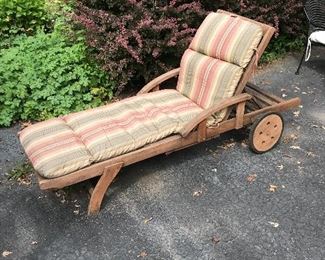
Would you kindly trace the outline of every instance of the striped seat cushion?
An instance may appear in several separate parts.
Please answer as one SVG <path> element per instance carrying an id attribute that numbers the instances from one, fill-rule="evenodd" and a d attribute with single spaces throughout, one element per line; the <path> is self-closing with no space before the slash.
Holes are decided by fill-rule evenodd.
<path id="1" fill-rule="evenodd" d="M 47 178 L 55 178 L 77 170 L 96 162 L 104 160 L 129 152 L 173 134 L 177 134 L 186 123 L 203 110 L 198 105 L 175 90 L 163 90 L 129 98 L 121 101 L 97 108 L 67 115 L 63 117 L 42 122 L 26 128 L 20 134 L 20 140 L 35 169 L 43 176 Z"/>
<path id="2" fill-rule="evenodd" d="M 218 103 L 223 99 L 231 97 L 234 93 L 243 72 L 242 68 L 233 64 L 201 54 L 189 49 L 185 51 L 185 52 L 182 58 L 180 68 L 181 66 L 177 87 L 178 91 L 192 100 L 201 107 L 206 109 Z M 219 122 L 223 119 L 226 113 L 226 109 L 218 113 L 217 113 L 208 121 L 209 125 Z"/>
<path id="3" fill-rule="evenodd" d="M 66 123 L 63 118 L 56 118 L 32 125 L 22 130 L 19 135 L 21 143 L 30 161 L 35 169 L 44 177 L 51 178 L 69 173 L 89 165 L 94 161 L 90 153 L 80 139 Z"/>
<path id="4" fill-rule="evenodd" d="M 262 28 L 258 25 L 242 19 L 238 16 L 221 13 L 210 13 L 202 23 L 197 32 L 189 47 L 191 49 L 206 55 L 232 63 L 244 68 L 246 67 L 249 62 L 263 35 Z"/>

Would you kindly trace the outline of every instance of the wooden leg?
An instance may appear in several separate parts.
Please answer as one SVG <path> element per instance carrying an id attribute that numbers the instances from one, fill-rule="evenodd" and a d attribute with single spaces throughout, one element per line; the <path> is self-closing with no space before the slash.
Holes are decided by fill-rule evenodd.
<path id="1" fill-rule="evenodd" d="M 109 185 L 111 184 L 113 180 L 119 172 L 122 167 L 123 163 L 118 163 L 111 166 L 109 166 L 105 168 L 103 173 L 101 176 L 92 192 L 90 200 L 88 207 L 88 215 L 91 215 L 96 214 L 99 212 L 102 201 L 105 194 Z"/>

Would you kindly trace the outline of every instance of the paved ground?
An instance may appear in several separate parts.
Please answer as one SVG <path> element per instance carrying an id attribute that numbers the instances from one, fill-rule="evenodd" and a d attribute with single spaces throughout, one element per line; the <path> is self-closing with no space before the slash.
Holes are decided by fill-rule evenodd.
<path id="1" fill-rule="evenodd" d="M 318 51 L 322 58 L 314 59 L 303 68 L 300 76 L 293 75 L 299 57 L 291 56 L 268 67 L 258 74 L 256 82 L 277 95 L 300 96 L 303 101 L 303 107 L 284 114 L 286 125 L 283 142 L 275 149 L 263 155 L 252 154 L 244 144 L 248 131 L 234 131 L 224 135 L 220 138 L 167 156 L 159 156 L 124 169 L 110 189 L 100 214 L 94 218 L 86 216 L 87 192 L 82 184 L 56 193 L 40 191 L 34 179 L 30 186 L 7 180 L 5 173 L 13 166 L 25 159 L 16 138 L 17 126 L 9 129 L 0 129 L 0 202 L 0 253 L 5 251 L 12 252 L 6 259 L 134 259 L 138 258 L 157 259 L 325 259 L 325 216 L 325 174 L 324 170 L 325 138 L 325 60 L 324 49 Z M 270 191 L 270 185 L 276 185 L 275 192 Z"/>

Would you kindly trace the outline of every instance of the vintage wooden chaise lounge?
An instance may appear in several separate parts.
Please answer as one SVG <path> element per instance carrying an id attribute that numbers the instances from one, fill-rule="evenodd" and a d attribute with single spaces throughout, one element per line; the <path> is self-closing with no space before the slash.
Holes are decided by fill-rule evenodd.
<path id="1" fill-rule="evenodd" d="M 135 96 L 101 107 L 68 115 L 38 123 L 24 129 L 19 133 L 20 140 L 38 176 L 40 189 L 58 189 L 99 176 L 101 176 L 92 192 L 88 208 L 89 215 L 98 212 L 106 190 L 122 167 L 132 164 L 163 153 L 167 154 L 213 138 L 232 129 L 238 129 L 253 123 L 250 136 L 250 147 L 256 152 L 261 153 L 269 150 L 279 141 L 283 128 L 283 121 L 278 112 L 291 108 L 300 104 L 299 98 L 294 98 L 286 101 L 281 98 L 265 92 L 248 82 L 253 73 L 259 59 L 269 42 L 275 30 L 270 26 L 218 9 L 218 12 L 209 14 L 200 27 L 189 47 L 183 55 L 180 67 L 160 76 L 149 83 Z M 179 75 L 176 89 L 159 90 L 159 86 L 165 81 Z"/>

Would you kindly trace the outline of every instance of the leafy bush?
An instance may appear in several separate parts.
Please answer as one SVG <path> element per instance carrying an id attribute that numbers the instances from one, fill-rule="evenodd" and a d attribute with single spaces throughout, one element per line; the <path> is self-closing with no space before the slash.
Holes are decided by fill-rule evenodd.
<path id="1" fill-rule="evenodd" d="M 279 36 L 279 37 L 272 41 L 270 43 L 261 58 L 260 63 L 269 63 L 275 60 L 280 58 L 288 52 L 301 50 L 304 46 L 305 41 L 304 37 L 298 37 L 292 38 L 289 36 L 285 34 Z"/>
<path id="2" fill-rule="evenodd" d="M 49 21 L 47 13 L 45 9 L 45 0 L 0 0 L 0 39 L 5 39 L 11 36 L 23 33 L 30 35 L 36 32 L 37 28 L 42 26 L 46 26 Z"/>
<path id="3" fill-rule="evenodd" d="M 78 0 L 73 19 L 86 30 L 87 42 L 95 51 L 94 55 L 101 63 L 104 69 L 110 72 L 118 83 L 121 89 L 127 84 L 138 83 L 140 85 L 172 67 L 178 66 L 180 57 L 188 45 L 192 37 L 208 11 L 215 11 L 219 8 L 231 11 L 275 26 L 280 34 L 285 34 L 289 42 L 297 36 L 301 35 L 304 28 L 300 23 L 304 18 L 302 7 L 302 2 L 294 0 L 283 1 L 269 0 L 225 0 L 215 1 L 203 0 L 199 1 L 189 0 L 156 1 L 148 0 L 123 0 L 119 1 L 111 0 Z"/>
<path id="4" fill-rule="evenodd" d="M 86 55 L 86 47 L 82 37 L 78 37 L 73 44 L 62 35 L 60 30 L 55 29 L 53 33 L 46 34 L 40 31 L 34 36 L 20 36 L 15 39 L 9 49 L 4 50 L 0 50 L 0 125 L 5 126 L 9 126 L 13 121 L 21 119 L 26 120 L 42 120 L 51 117 L 100 105 L 104 99 L 108 99 L 112 97 L 115 84 L 97 67 L 88 61 Z"/>
<path id="5" fill-rule="evenodd" d="M 285 34 L 294 37 L 299 36 L 303 33 L 305 28 L 302 25 L 305 18 L 303 10 L 303 1 L 291 0 L 282 1 L 274 0 L 222 0 L 218 1 L 200 0 L 204 8 L 211 11 L 215 11 L 219 8 L 227 10 L 253 19 L 274 26 L 277 30 L 277 34 Z"/>
<path id="6" fill-rule="evenodd" d="M 120 91 L 128 83 L 142 83 L 167 70 L 178 65 L 182 53 L 187 46 L 196 29 L 205 15 L 204 11 L 199 3 L 195 1 L 190 1 L 189 3 L 179 4 L 180 1 L 172 1 L 168 4 L 159 3 L 160 1 L 143 0 L 143 1 L 130 0 L 112 1 L 88 1 L 86 0 L 78 3 L 74 17 L 74 20 L 85 28 L 86 32 L 88 45 L 94 48 L 96 58 L 102 63 L 104 70 L 109 71 L 118 83 Z"/>

